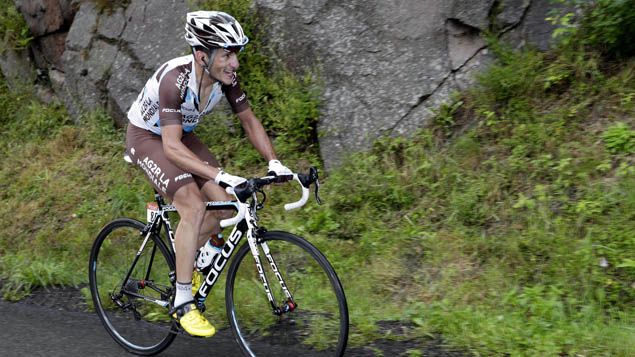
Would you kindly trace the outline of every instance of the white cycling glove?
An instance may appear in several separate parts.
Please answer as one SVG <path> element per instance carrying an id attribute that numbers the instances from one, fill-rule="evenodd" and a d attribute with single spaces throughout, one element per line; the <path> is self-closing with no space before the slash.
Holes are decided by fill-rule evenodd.
<path id="1" fill-rule="evenodd" d="M 247 181 L 246 180 L 246 179 L 242 177 L 231 175 L 221 170 L 217 175 L 215 178 L 215 182 L 224 188 L 231 187 L 235 187 Z"/>
<path id="2" fill-rule="evenodd" d="M 268 164 L 268 175 L 279 176 L 283 177 L 288 176 L 292 176 L 293 172 L 288 168 L 286 166 L 282 165 L 280 161 L 276 160 L 270 160 Z"/>

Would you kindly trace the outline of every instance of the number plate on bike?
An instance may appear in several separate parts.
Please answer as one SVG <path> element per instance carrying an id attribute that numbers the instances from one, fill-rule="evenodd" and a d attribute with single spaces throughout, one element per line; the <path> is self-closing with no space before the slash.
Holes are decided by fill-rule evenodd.
<path id="1" fill-rule="evenodd" d="M 155 216 L 158 212 L 158 207 L 157 203 L 153 202 L 149 202 L 146 206 L 147 216 L 147 222 L 151 222 L 154 220 Z"/>

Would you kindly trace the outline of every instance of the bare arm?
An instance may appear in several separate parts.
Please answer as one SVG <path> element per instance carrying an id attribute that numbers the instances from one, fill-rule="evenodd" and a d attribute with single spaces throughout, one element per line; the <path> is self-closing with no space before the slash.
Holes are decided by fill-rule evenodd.
<path id="1" fill-rule="evenodd" d="M 176 165 L 185 171 L 204 178 L 207 179 L 214 179 L 219 172 L 219 168 L 214 167 L 207 164 L 201 160 L 189 149 L 181 142 L 182 134 L 182 125 L 168 125 L 161 128 L 162 140 L 163 148 L 167 158 Z"/>
<path id="2" fill-rule="evenodd" d="M 277 158 L 271 142 L 264 128 L 251 109 L 249 108 L 237 114 L 237 115 L 246 133 L 248 139 L 265 160 L 269 161 Z"/>

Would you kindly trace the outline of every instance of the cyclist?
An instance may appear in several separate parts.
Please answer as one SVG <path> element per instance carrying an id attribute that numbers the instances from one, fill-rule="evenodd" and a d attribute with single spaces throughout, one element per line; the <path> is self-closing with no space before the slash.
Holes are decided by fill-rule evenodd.
<path id="1" fill-rule="evenodd" d="M 157 191 L 172 201 L 181 217 L 175 236 L 176 260 L 176 294 L 171 313 L 187 333 L 196 336 L 210 337 L 215 333 L 215 329 L 197 309 L 192 298 L 192 285 L 193 267 L 197 249 L 207 242 L 210 236 L 220 232 L 219 220 L 231 217 L 232 212 L 206 211 L 204 202 L 211 200 L 232 200 L 224 189 L 242 184 L 246 179 L 223 171 L 215 157 L 193 132 L 202 116 L 209 113 L 224 95 L 241 123 L 250 142 L 268 163 L 268 173 L 279 176 L 291 175 L 291 171 L 277 160 L 273 147 L 262 125 L 252 111 L 235 72 L 239 66 L 237 55 L 249 41 L 239 24 L 230 14 L 214 11 L 198 11 L 188 13 L 185 29 L 185 38 L 192 51 L 191 55 L 175 58 L 163 64 L 149 79 L 128 112 L 129 123 L 126 138 L 127 153 L 136 165 L 140 167 Z"/>

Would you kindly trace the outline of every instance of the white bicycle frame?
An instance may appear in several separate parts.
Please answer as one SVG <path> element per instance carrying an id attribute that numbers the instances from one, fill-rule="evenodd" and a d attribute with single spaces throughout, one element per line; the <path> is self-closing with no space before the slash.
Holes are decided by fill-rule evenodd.
<path id="1" fill-rule="evenodd" d="M 230 209 L 235 209 L 238 213 L 232 218 L 221 220 L 220 224 L 223 228 L 234 226 L 220 253 L 215 256 L 210 269 L 205 278 L 204 282 L 194 296 L 198 306 L 203 306 L 206 298 L 218 279 L 243 236 L 247 236 L 250 251 L 254 259 L 258 273 L 267 297 L 275 313 L 280 315 L 281 311 L 277 305 L 269 285 L 260 256 L 259 246 L 260 246 L 286 297 L 289 301 L 293 301 L 293 296 L 287 287 L 274 259 L 266 242 L 259 242 L 257 235 L 258 228 L 257 205 L 257 193 L 253 193 L 250 202 L 241 202 L 232 189 L 228 187 L 227 192 L 235 196 L 237 201 L 214 201 L 206 202 L 206 207 L 211 210 Z M 175 253 L 175 239 L 167 213 L 176 211 L 176 207 L 171 204 L 160 204 L 151 221 L 143 232 L 145 237 L 137 255 L 141 254 L 149 238 L 163 223 L 167 232 L 172 250 Z M 303 186 L 297 174 L 293 174 L 293 179 L 299 183 L 302 189 L 302 196 L 300 200 L 284 205 L 285 210 L 291 210 L 299 208 L 306 204 L 310 195 L 309 188 Z M 166 306 L 164 301 L 156 301 L 158 305 Z"/>

